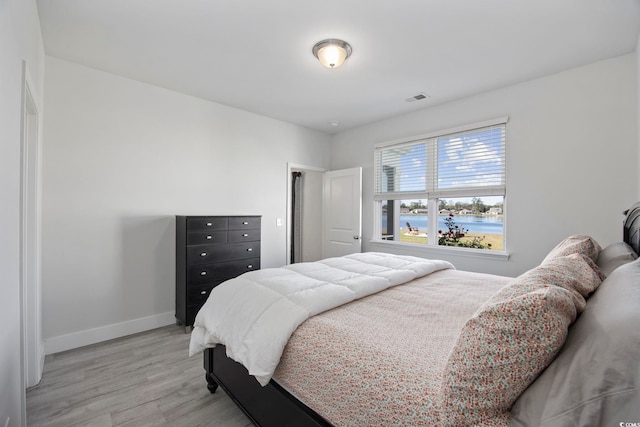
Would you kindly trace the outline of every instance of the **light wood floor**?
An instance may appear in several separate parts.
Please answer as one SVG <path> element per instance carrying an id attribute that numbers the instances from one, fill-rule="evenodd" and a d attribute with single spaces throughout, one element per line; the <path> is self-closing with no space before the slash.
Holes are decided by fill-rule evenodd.
<path id="1" fill-rule="evenodd" d="M 169 326 L 150 331 L 48 356 L 45 360 L 43 377 L 38 385 L 27 390 L 27 422 L 29 426 L 188 426 L 244 427 L 253 426 L 249 420 L 220 388 L 213 395 L 207 390 L 201 354 L 188 358 L 189 335 L 185 334 L 183 327 Z"/>

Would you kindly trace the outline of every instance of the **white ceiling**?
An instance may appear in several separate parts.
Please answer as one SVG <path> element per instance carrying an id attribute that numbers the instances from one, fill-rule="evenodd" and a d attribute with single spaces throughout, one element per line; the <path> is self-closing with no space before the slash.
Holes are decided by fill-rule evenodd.
<path id="1" fill-rule="evenodd" d="M 233 0 L 37 0 L 46 54 L 112 73 L 314 129 L 333 133 L 440 103 L 634 51 L 640 28 L 640 1 L 631 0 Z M 326 38 L 341 38 L 353 45 L 353 55 L 338 69 L 323 68 L 310 51 L 316 42 Z M 405 100 L 422 91 L 430 98 L 409 103 Z"/>

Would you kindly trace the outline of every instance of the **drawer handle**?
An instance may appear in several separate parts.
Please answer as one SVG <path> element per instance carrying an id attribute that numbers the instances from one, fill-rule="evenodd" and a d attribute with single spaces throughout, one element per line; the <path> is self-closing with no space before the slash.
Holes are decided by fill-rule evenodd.
<path id="1" fill-rule="evenodd" d="M 201 295 L 205 295 L 208 293 L 206 292 L 208 291 L 204 290 L 200 292 Z"/>
<path id="2" fill-rule="evenodd" d="M 206 225 L 207 226 L 212 226 L 212 223 L 211 222 L 207 222 Z"/>
<path id="3" fill-rule="evenodd" d="M 248 252 L 252 252 L 253 249 L 252 248 L 248 248 L 247 250 Z"/>
<path id="4" fill-rule="evenodd" d="M 250 236 L 246 233 L 245 233 L 241 236 L 246 237 Z"/>
<path id="5" fill-rule="evenodd" d="M 212 236 L 211 235 L 207 235 L 206 238 L 207 240 L 211 240 L 212 238 Z"/>
<path id="6" fill-rule="evenodd" d="M 207 272 L 205 271 L 203 271 L 199 274 L 202 276 L 206 276 L 207 274 Z"/>
<path id="7" fill-rule="evenodd" d="M 248 225 L 249 224 L 246 220 L 245 222 L 244 220 L 243 225 Z"/>
<path id="8" fill-rule="evenodd" d="M 253 265 L 248 265 L 247 267 L 248 269 L 252 269 L 253 267 Z"/>
<path id="9" fill-rule="evenodd" d="M 207 255 L 207 253 L 205 252 L 203 252 L 199 255 L 202 257 L 208 256 Z"/>

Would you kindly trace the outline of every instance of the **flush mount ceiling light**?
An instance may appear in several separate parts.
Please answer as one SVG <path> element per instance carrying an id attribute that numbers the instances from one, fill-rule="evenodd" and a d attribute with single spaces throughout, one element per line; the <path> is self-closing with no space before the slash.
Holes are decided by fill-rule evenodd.
<path id="1" fill-rule="evenodd" d="M 337 39 L 326 39 L 315 44 L 312 50 L 313 54 L 319 60 L 321 64 L 328 68 L 336 68 L 343 64 L 346 59 L 352 54 L 352 47 L 345 41 Z"/>

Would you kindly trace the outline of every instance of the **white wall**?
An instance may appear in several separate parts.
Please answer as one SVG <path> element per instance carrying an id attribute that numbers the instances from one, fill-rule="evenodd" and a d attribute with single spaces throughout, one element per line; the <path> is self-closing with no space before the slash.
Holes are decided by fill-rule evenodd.
<path id="1" fill-rule="evenodd" d="M 262 215 L 262 267 L 274 267 L 286 264 L 286 227 L 276 227 L 276 218 L 286 219 L 287 162 L 327 168 L 329 156 L 329 136 L 321 133 L 95 70 L 47 56 L 44 133 L 47 137 L 43 155 L 43 239 L 42 243 L 44 336 L 48 353 L 174 322 L 175 245 L 174 215 L 214 215 L 253 214 Z"/>
<path id="2" fill-rule="evenodd" d="M 332 140 L 331 169 L 363 166 L 363 233 L 365 250 L 382 249 L 370 242 L 372 236 L 373 146 L 378 143 L 508 115 L 510 119 L 507 126 L 507 250 L 511 255 L 509 260 L 486 260 L 440 252 L 440 257 L 452 261 L 458 268 L 514 276 L 538 264 L 547 252 L 564 237 L 576 233 L 589 233 L 603 246 L 621 238 L 622 211 L 637 199 L 639 194 L 636 88 L 636 55 L 630 54 L 523 83 L 422 110 L 338 134 Z M 397 246 L 388 251 L 411 254 L 415 251 Z"/>
<path id="3" fill-rule="evenodd" d="M 0 1 L 0 206 L 0 291 L 2 303 L 0 311 L 0 414 L 0 425 L 4 426 L 8 417 L 11 425 L 16 427 L 24 422 L 21 399 L 25 395 L 21 382 L 21 334 L 20 327 L 21 307 L 19 275 L 20 228 L 21 119 L 22 101 L 22 61 L 26 60 L 36 95 L 41 97 L 43 92 L 44 52 L 35 1 L 15 0 Z M 42 99 L 35 100 L 42 106 Z"/>

